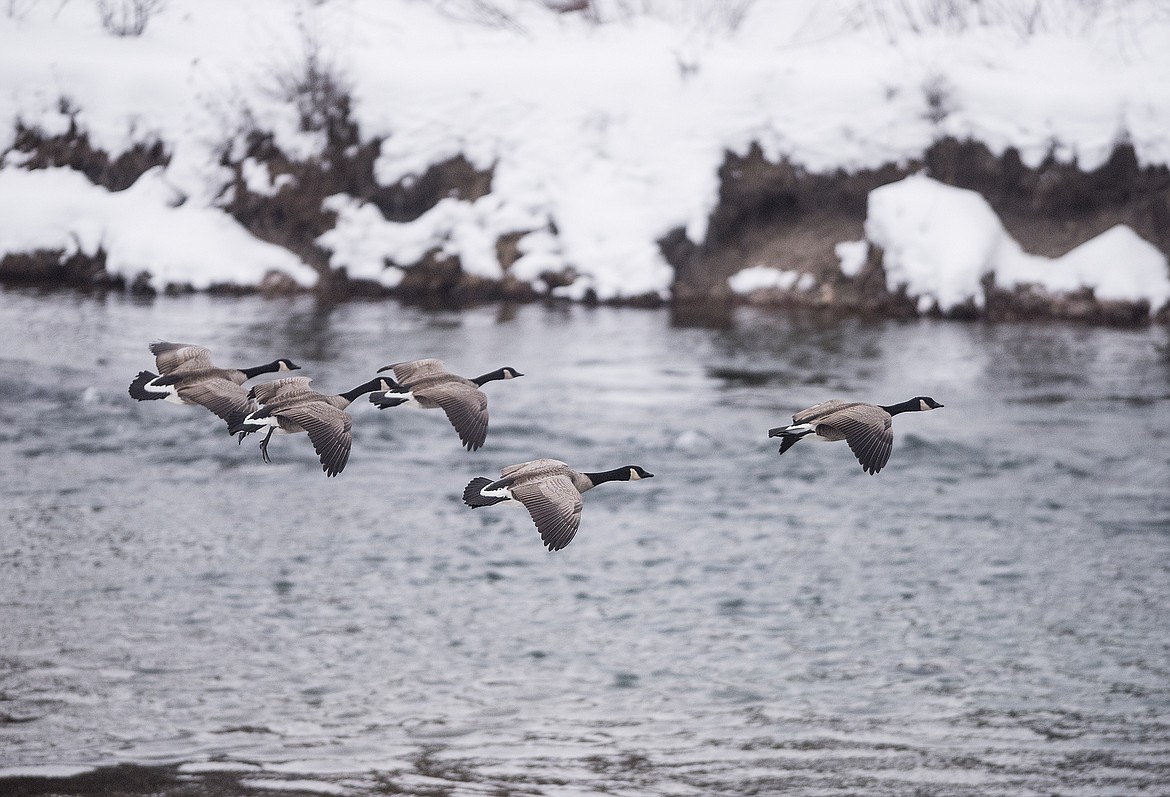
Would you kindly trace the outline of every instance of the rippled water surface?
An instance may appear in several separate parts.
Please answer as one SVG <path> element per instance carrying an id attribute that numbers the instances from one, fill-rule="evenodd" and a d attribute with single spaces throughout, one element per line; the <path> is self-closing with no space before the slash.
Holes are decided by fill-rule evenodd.
<path id="1" fill-rule="evenodd" d="M 6 292 L 0 305 L 0 792 L 37 776 L 132 764 L 112 772 L 167 772 L 172 793 L 193 787 L 249 794 L 294 789 L 340 794 L 890 794 L 986 795 L 1166 793 L 1170 779 L 1170 351 L 1165 327 L 1128 331 L 1049 325 L 821 322 L 741 310 L 727 329 L 685 328 L 664 311 L 529 306 L 437 313 L 380 303 L 320 307 L 309 300 L 171 298 L 148 302 Z M 221 364 L 250 365 L 290 356 L 326 391 L 352 388 L 386 363 L 434 355 L 468 376 L 510 364 L 526 377 L 487 385 L 493 418 L 486 448 L 467 454 L 441 414 L 354 405 L 354 453 L 339 479 L 324 478 L 306 437 L 274 437 L 268 466 L 251 438 L 238 446 L 212 415 L 196 408 L 130 401 L 125 388 L 138 370 L 154 367 L 146 345 L 156 338 L 208 344 Z M 522 510 L 468 510 L 459 499 L 466 480 L 536 456 L 559 457 L 586 471 L 641 463 L 655 479 L 606 485 L 588 494 L 581 532 L 569 548 L 549 555 Z M 802 443 L 781 458 L 765 433 L 797 410 L 830 396 L 892 403 L 918 394 L 933 395 L 946 409 L 897 417 L 891 465 L 875 478 L 863 473 L 846 446 Z"/>

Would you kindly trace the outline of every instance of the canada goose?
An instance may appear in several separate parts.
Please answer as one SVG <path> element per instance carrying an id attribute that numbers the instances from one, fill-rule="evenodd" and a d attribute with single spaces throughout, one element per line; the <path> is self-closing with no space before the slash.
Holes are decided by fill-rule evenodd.
<path id="1" fill-rule="evenodd" d="M 352 445 L 352 418 L 345 410 L 357 397 L 375 390 L 387 390 L 393 382 L 386 378 L 376 378 L 343 393 L 331 395 L 322 394 L 310 389 L 311 377 L 292 377 L 255 385 L 247 395 L 260 404 L 258 409 L 235 421 L 228 433 L 239 435 L 239 443 L 248 434 L 267 428 L 268 432 L 260 445 L 263 461 L 271 463 L 267 449 L 272 433 L 278 430 L 285 433 L 307 432 L 321 461 L 322 467 L 327 476 L 335 476 L 345 468 Z"/>
<path id="2" fill-rule="evenodd" d="M 217 367 L 212 363 L 210 349 L 195 345 L 157 341 L 149 346 L 156 359 L 156 365 L 161 375 L 142 370 L 129 386 L 129 395 L 138 401 L 163 400 L 178 404 L 194 404 L 203 406 L 230 424 L 234 417 L 257 409 L 241 386 L 244 382 L 261 374 L 296 370 L 300 367 L 287 359 L 281 358 L 260 366 L 238 369 Z"/>
<path id="3" fill-rule="evenodd" d="M 381 409 L 405 404 L 426 409 L 442 408 L 464 445 L 470 451 L 478 450 L 485 442 L 488 424 L 487 396 L 478 388 L 490 381 L 516 378 L 524 375 L 514 369 L 506 367 L 469 379 L 448 372 L 439 359 L 424 359 L 390 365 L 379 369 L 379 373 L 392 369 L 398 384 L 387 391 L 371 394 L 370 401 Z"/>
<path id="4" fill-rule="evenodd" d="M 481 477 L 472 479 L 464 490 L 463 500 L 469 507 L 478 508 L 508 501 L 518 501 L 528 510 L 545 546 L 551 551 L 560 550 L 569 544 L 578 530 L 583 505 L 582 494 L 600 484 L 611 481 L 649 479 L 654 475 L 634 464 L 607 471 L 594 473 L 574 471 L 564 462 L 553 459 L 539 459 L 506 467 L 501 470 L 501 478 L 495 481 Z"/>
<path id="5" fill-rule="evenodd" d="M 930 397 L 919 396 L 895 405 L 878 405 L 856 402 L 847 402 L 835 399 L 819 403 L 794 415 L 792 425 L 774 428 L 769 431 L 769 438 L 783 437 L 778 453 L 782 454 L 805 436 L 813 435 L 815 439 L 831 442 L 845 440 L 866 472 L 876 474 L 885 466 L 889 459 L 893 444 L 892 416 L 905 412 L 926 411 L 944 407 Z"/>

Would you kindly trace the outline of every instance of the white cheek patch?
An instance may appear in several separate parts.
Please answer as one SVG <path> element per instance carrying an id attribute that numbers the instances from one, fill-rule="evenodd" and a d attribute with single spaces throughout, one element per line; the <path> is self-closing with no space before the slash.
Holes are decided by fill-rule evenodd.
<path id="1" fill-rule="evenodd" d="M 930 409 L 924 400 L 920 400 L 920 411 L 926 411 Z"/>
<path id="2" fill-rule="evenodd" d="M 642 478 L 637 472 L 637 471 L 631 468 L 630 471 L 630 480 L 639 480 Z"/>

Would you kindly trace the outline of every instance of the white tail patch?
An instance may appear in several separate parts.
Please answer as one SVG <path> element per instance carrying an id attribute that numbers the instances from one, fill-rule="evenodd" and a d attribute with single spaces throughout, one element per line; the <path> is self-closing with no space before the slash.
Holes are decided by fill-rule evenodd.
<path id="1" fill-rule="evenodd" d="M 145 392 L 164 395 L 164 400 L 168 402 L 182 405 L 187 403 L 179 396 L 177 388 L 173 385 L 159 385 L 155 379 L 147 383 L 143 386 Z"/>
<path id="2" fill-rule="evenodd" d="M 255 431 L 269 427 L 274 427 L 280 431 L 277 417 L 273 415 L 261 418 L 254 418 L 255 413 L 251 413 L 242 420 L 241 425 L 251 431 Z"/>

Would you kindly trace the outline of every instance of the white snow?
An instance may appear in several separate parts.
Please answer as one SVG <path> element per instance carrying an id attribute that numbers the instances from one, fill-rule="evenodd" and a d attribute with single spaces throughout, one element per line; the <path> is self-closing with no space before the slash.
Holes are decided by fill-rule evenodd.
<path id="1" fill-rule="evenodd" d="M 757 290 L 773 289 L 806 291 L 813 287 L 815 280 L 811 274 L 763 265 L 757 265 L 740 271 L 729 279 L 728 284 L 735 293 L 747 294 Z"/>
<path id="2" fill-rule="evenodd" d="M 1170 276 L 1165 255 L 1126 226 L 1120 224 L 1056 259 L 1027 254 L 1007 232 L 987 201 L 976 192 L 955 188 L 919 174 L 879 188 L 870 193 L 865 231 L 869 242 L 882 249 L 888 290 L 895 291 L 904 288 L 922 312 L 936 305 L 944 312 L 971 299 L 980 308 L 986 303 L 982 279 L 991 275 L 997 287 L 1008 288 L 1031 284 L 1051 294 L 1063 294 L 1086 288 L 1092 289 L 1096 298 L 1104 300 L 1149 301 L 1152 313 L 1170 301 Z"/>
<path id="3" fill-rule="evenodd" d="M 839 260 L 839 267 L 844 275 L 851 278 L 856 277 L 862 270 L 867 260 L 869 252 L 869 245 L 867 240 L 849 241 L 836 243 L 835 252 Z"/>
<path id="4" fill-rule="evenodd" d="M 295 780 L 263 779 L 247 779 L 240 782 L 246 787 L 258 790 L 281 791 L 297 791 L 317 793 L 331 795 L 349 795 L 350 790 L 339 784 L 323 781 L 303 779 Z"/>
<path id="5" fill-rule="evenodd" d="M 304 285 L 314 284 L 317 274 L 289 251 L 254 238 L 222 210 L 186 202 L 167 181 L 160 166 L 147 172 L 129 189 L 115 193 L 91 184 L 79 171 L 63 168 L 28 171 L 17 169 L 0 169 L 0 252 L 30 252 L 38 250 L 61 250 L 67 255 L 79 252 L 91 255 L 104 248 L 108 272 L 132 279 L 145 270 L 152 274 L 152 282 L 158 289 L 169 283 L 190 283 L 196 288 L 205 288 L 214 283 L 256 284 L 271 270 L 283 271 Z"/>
<path id="6" fill-rule="evenodd" d="M 225 152 L 241 160 L 249 129 L 271 132 L 278 147 L 295 159 L 321 155 L 323 134 L 301 128 L 294 81 L 309 59 L 351 91 L 353 117 L 365 140 L 382 140 L 374 174 L 383 185 L 415 179 L 433 165 L 460 154 L 492 174 L 491 193 L 472 202 L 448 198 L 415 221 L 396 225 L 349 196 L 329 200 L 340 221 L 318 241 L 332 253 L 331 266 L 393 285 L 416 259 L 431 249 L 458 258 L 471 274 L 500 276 L 494 243 L 503 234 L 523 234 L 513 276 L 536 283 L 543 272 L 573 269 L 581 277 L 559 293 L 579 297 L 591 289 L 603 298 L 668 292 L 673 273 L 655 242 L 680 226 L 698 244 L 718 199 L 720 167 L 728 151 L 742 153 L 757 143 L 766 155 L 818 173 L 909 161 L 943 135 L 985 142 L 995 153 L 1014 146 L 1031 165 L 1049 156 L 1090 169 L 1100 165 L 1118 141 L 1130 141 L 1143 164 L 1170 164 L 1170 16 L 1161 0 L 1130 0 L 1123 4 L 1060 1 L 1027 30 L 1029 1 L 978 4 L 938 21 L 919 18 L 918 5 L 854 0 L 775 0 L 754 3 L 711 0 L 595 1 L 599 23 L 578 14 L 554 14 L 532 0 L 490 0 L 508 16 L 502 24 L 485 24 L 479 0 L 329 0 L 295 4 L 279 0 L 167 0 L 139 36 L 117 37 L 103 30 L 94 3 L 19 3 L 0 18 L 0 153 L 11 148 L 18 123 L 52 135 L 76 126 L 113 157 L 142 142 L 162 141 L 172 159 L 163 170 L 145 175 L 122 197 L 86 187 L 51 170 L 30 178 L 23 155 L 10 150 L 0 163 L 0 208 L 18 211 L 20 223 L 0 215 L 0 256 L 34 244 L 89 251 L 100 241 L 122 274 L 148 268 L 157 283 L 256 282 L 272 267 L 310 284 L 316 276 L 291 256 L 255 240 L 221 211 L 232 174 L 220 163 Z M 944 303 L 979 270 L 996 241 L 976 236 L 977 253 L 950 252 L 945 265 L 957 273 L 920 286 Z M 299 188 L 255 160 L 242 166 L 249 189 L 266 196 Z M 919 252 L 906 252 L 907 278 L 928 279 Z M 855 252 L 841 256 L 846 270 L 859 266 Z"/>
<path id="7" fill-rule="evenodd" d="M 60 765 L 47 764 L 38 765 L 0 767 L 0 778 L 25 778 L 29 777 L 44 778 L 68 778 L 94 771 L 95 767 L 90 766 Z"/>

